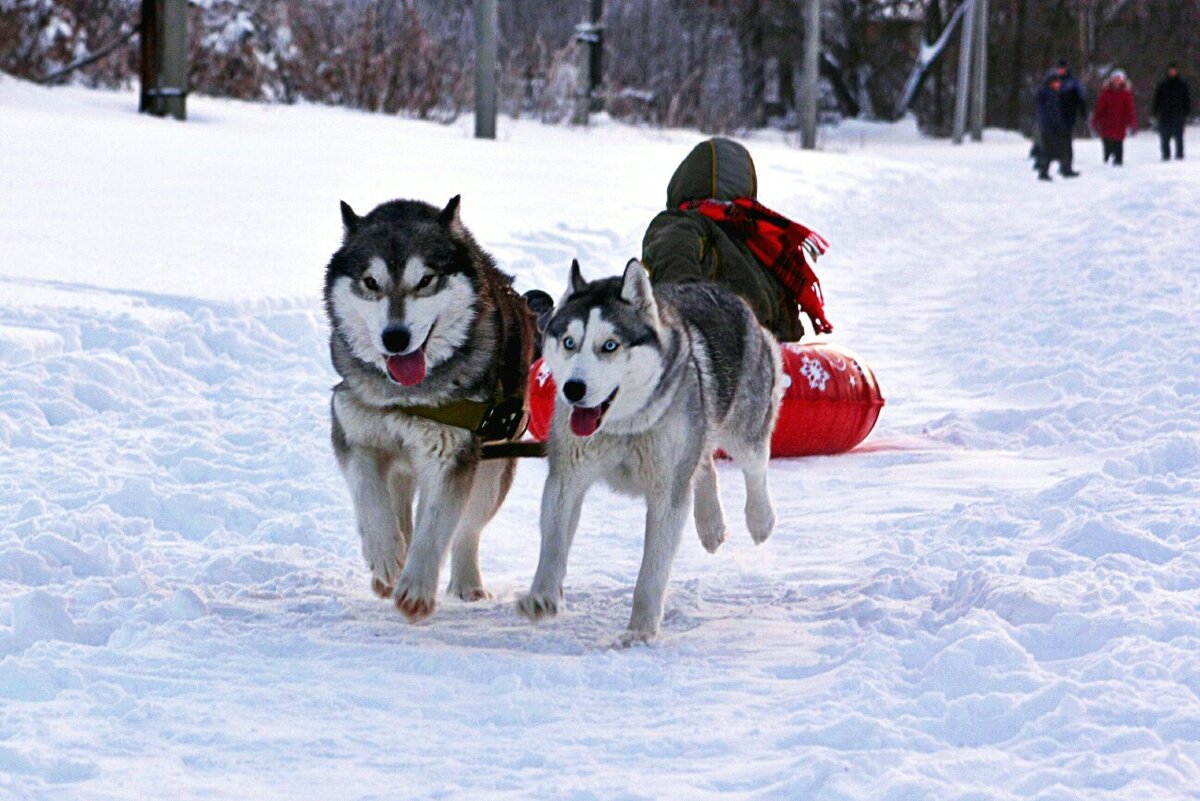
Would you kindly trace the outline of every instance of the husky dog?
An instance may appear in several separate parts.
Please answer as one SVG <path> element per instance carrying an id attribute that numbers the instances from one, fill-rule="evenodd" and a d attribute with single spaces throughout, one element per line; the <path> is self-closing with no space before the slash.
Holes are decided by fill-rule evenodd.
<path id="1" fill-rule="evenodd" d="M 332 444 L 353 498 L 358 530 L 376 594 L 392 599 L 413 623 L 433 613 L 440 567 L 453 544 L 449 592 L 469 602 L 489 597 L 479 571 L 478 546 L 482 527 L 491 519 L 513 483 L 514 459 L 480 460 L 482 441 L 518 438 L 523 431 L 524 395 L 533 342 L 532 314 L 511 288 L 511 278 L 498 270 L 460 221 L 457 195 L 443 210 L 422 202 L 405 200 L 384 203 L 362 218 L 343 202 L 344 242 L 328 264 L 324 296 L 330 323 L 332 363 L 342 379 L 332 394 Z"/>
<path id="2" fill-rule="evenodd" d="M 562 396 L 556 407 L 549 443 L 549 470 L 541 507 L 541 553 L 530 593 L 518 602 L 519 611 L 533 620 L 555 615 L 561 602 L 568 554 L 577 527 L 584 496 L 591 484 L 601 479 L 618 491 L 647 497 L 645 544 L 629 625 L 621 640 L 625 644 L 653 639 L 661 622 L 670 567 L 694 498 L 695 524 L 704 548 L 714 553 L 726 536 L 712 453 L 718 446 L 734 458 L 742 469 L 746 485 L 746 522 L 755 543 L 763 543 L 773 531 L 775 516 L 767 482 L 770 440 L 782 395 L 781 356 L 778 345 L 741 298 L 716 284 L 694 283 L 662 286 L 652 292 L 647 272 L 636 259 L 628 262 L 623 275 L 587 283 L 573 261 L 567 292 L 545 325 L 543 355 Z"/>

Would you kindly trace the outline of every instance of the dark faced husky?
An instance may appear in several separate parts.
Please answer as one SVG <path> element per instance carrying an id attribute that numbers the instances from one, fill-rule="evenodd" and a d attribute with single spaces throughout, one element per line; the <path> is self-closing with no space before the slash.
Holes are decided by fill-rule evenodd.
<path id="1" fill-rule="evenodd" d="M 331 326 L 331 357 L 342 380 L 332 391 L 332 445 L 352 495 L 362 545 L 376 594 L 388 597 L 414 622 L 433 613 L 441 563 L 453 545 L 449 592 L 469 602 L 489 597 L 477 564 L 479 537 L 510 488 L 516 463 L 511 459 L 480 461 L 481 442 L 519 437 L 524 427 L 524 395 L 533 342 L 532 317 L 526 305 L 459 220 L 457 196 L 443 209 L 410 199 L 383 204 L 361 219 L 343 202 L 344 242 L 326 268 L 325 303 Z"/>
<path id="2" fill-rule="evenodd" d="M 602 480 L 620 492 L 646 497 L 647 509 L 644 551 L 624 644 L 654 638 L 662 620 L 669 569 L 692 505 L 703 547 L 713 553 L 726 538 L 712 454 L 719 447 L 738 461 L 746 483 L 745 521 L 756 544 L 767 540 L 776 521 L 767 483 L 769 445 L 783 390 L 780 348 L 742 299 L 718 285 L 695 283 L 661 286 L 653 293 L 646 270 L 632 259 L 621 276 L 587 283 L 573 262 L 567 292 L 545 326 L 543 356 L 560 391 L 549 442 L 549 470 L 541 507 L 541 554 L 530 593 L 518 602 L 519 611 L 533 620 L 556 614 L 561 601 L 568 554 L 588 486 Z"/>

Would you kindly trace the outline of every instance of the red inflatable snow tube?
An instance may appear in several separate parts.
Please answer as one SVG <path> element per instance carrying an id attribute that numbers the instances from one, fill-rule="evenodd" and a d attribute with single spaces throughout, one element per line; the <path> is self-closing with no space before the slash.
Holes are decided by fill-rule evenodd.
<path id="1" fill-rule="evenodd" d="M 782 346 L 785 390 L 772 444 L 772 457 L 789 457 L 836 454 L 850 450 L 863 441 L 874 427 L 885 401 L 872 371 L 846 350 L 827 343 L 800 344 L 788 343 Z M 540 359 L 531 366 L 529 378 L 530 418 L 529 433 L 535 440 L 544 441 L 549 433 L 557 390 L 552 378 Z"/>

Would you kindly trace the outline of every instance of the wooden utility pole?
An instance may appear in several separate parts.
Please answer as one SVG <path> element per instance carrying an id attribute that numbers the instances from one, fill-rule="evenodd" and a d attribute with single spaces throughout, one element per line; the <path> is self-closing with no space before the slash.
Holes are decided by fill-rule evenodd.
<path id="1" fill-rule="evenodd" d="M 158 116 L 171 116 L 179 120 L 186 119 L 187 76 L 188 72 L 186 0 L 142 0 L 141 6 L 140 49 L 141 57 L 140 72 L 141 88 L 138 111 Z"/>
<path id="2" fill-rule="evenodd" d="M 982 141 L 986 112 L 987 91 L 988 21 L 988 0 L 974 0 L 976 8 L 975 36 L 971 120 L 971 137 L 974 142 Z"/>
<path id="3" fill-rule="evenodd" d="M 960 44 L 960 54 L 955 106 L 954 126 L 952 138 L 953 144 L 961 144 L 966 130 L 972 56 L 975 39 L 975 18 L 978 4 L 976 0 L 968 0 L 972 7 L 965 12 L 962 21 L 962 28 Z"/>
<path id="4" fill-rule="evenodd" d="M 496 139 L 497 102 L 496 84 L 498 11 L 497 0 L 475 0 L 476 54 L 475 89 L 475 138 Z"/>
<path id="5" fill-rule="evenodd" d="M 589 0 L 589 19 L 577 25 L 575 31 L 575 39 L 579 46 L 575 102 L 571 123 L 575 125 L 587 125 L 590 111 L 598 110 L 598 90 L 601 82 L 603 41 L 603 0 Z"/>
<path id="6" fill-rule="evenodd" d="M 821 0 L 806 0 L 804 32 L 803 69 L 800 102 L 801 130 L 801 148 L 811 150 L 816 148 L 818 92 L 819 86 L 819 63 L 821 32 Z"/>

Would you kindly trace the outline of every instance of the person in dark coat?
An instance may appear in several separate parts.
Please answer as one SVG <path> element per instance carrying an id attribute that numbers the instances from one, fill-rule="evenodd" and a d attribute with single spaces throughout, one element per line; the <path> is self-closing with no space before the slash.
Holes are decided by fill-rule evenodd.
<path id="1" fill-rule="evenodd" d="M 728 138 L 716 137 L 698 143 L 676 169 L 668 184 L 666 208 L 649 223 L 642 243 L 642 261 L 654 285 L 712 281 L 723 285 L 745 299 L 762 325 L 781 341 L 797 341 L 806 333 L 799 312 L 807 314 L 813 333 L 828 333 L 833 328 L 824 317 L 819 283 L 810 265 L 828 245 L 819 235 L 757 203 L 757 176 L 753 160 L 744 146 Z M 795 248 L 802 245 L 809 255 L 803 257 L 811 268 L 800 266 L 804 287 L 796 286 Z M 768 258 L 766 250 L 779 249 Z"/>
<path id="2" fill-rule="evenodd" d="M 1177 65 L 1172 63 L 1168 65 L 1167 76 L 1157 87 L 1153 98 L 1152 113 L 1156 117 L 1160 134 L 1162 160 L 1170 160 L 1170 142 L 1174 139 L 1176 159 L 1184 159 L 1183 133 L 1192 109 L 1188 87 L 1181 77 Z"/>
<path id="3" fill-rule="evenodd" d="M 1071 128 L 1068 124 L 1062 99 L 1063 81 L 1056 71 L 1052 71 L 1046 78 L 1035 96 L 1035 107 L 1038 135 L 1036 168 L 1039 180 L 1050 181 L 1049 169 L 1051 162 L 1059 161 L 1060 173 L 1065 177 L 1073 177 L 1079 173 L 1072 171 Z"/>
<path id="4" fill-rule="evenodd" d="M 1136 129 L 1136 121 L 1134 97 L 1124 72 L 1117 69 L 1105 84 L 1098 98 L 1091 117 L 1091 127 L 1101 138 L 1103 145 L 1103 159 L 1106 164 L 1111 157 L 1115 166 L 1121 166 L 1123 162 L 1123 143 L 1127 134 L 1132 135 Z"/>
<path id="5" fill-rule="evenodd" d="M 1073 159 L 1072 133 L 1078 118 L 1086 113 L 1086 103 L 1082 86 L 1073 76 L 1066 60 L 1060 60 L 1054 69 L 1048 74 L 1035 98 L 1035 107 L 1039 137 L 1036 167 L 1039 179 L 1049 181 L 1048 169 L 1051 162 L 1058 161 L 1061 175 L 1070 179 L 1079 175 L 1072 167 Z"/>
<path id="6" fill-rule="evenodd" d="M 1063 109 L 1064 121 L 1069 131 L 1073 131 L 1077 120 L 1086 116 L 1087 108 L 1083 87 L 1073 75 L 1066 60 L 1060 60 L 1054 71 L 1062 83 L 1060 94 L 1060 99 Z"/>

